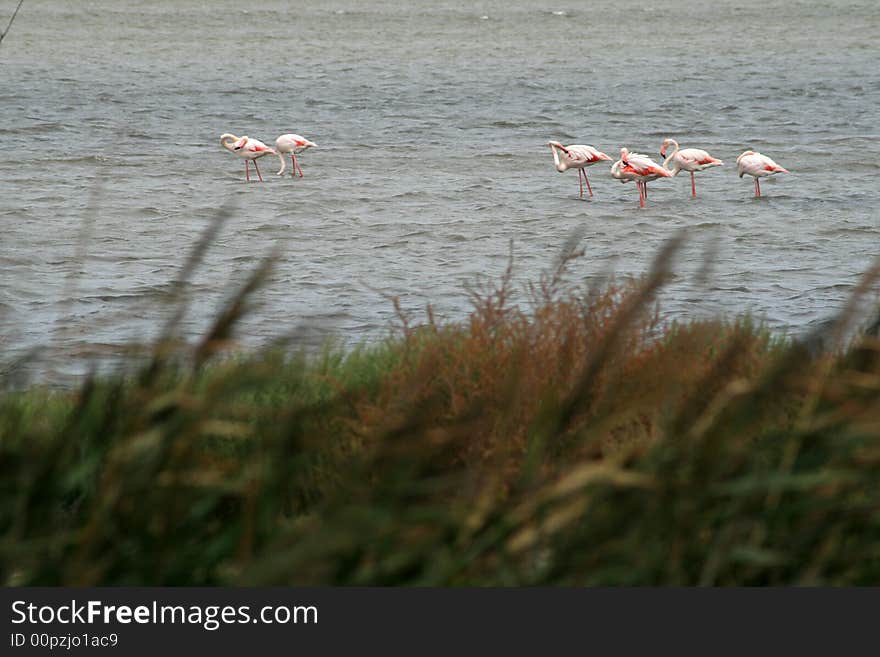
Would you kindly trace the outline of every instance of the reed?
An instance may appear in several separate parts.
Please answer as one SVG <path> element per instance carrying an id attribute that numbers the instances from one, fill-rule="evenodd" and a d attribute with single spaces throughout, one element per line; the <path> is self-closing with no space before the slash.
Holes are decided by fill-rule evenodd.
<path id="1" fill-rule="evenodd" d="M 401 314 L 398 328 L 381 344 L 351 349 L 331 346 L 311 355 L 283 343 L 235 358 L 223 354 L 252 295 L 269 273 L 270 257 L 228 302 L 202 340 L 189 349 L 176 340 L 177 324 L 185 310 L 184 283 L 211 239 L 209 233 L 182 270 L 177 306 L 145 365 L 126 375 L 88 376 L 76 390 L 8 389 L 0 394 L 0 579 L 5 585 L 876 585 L 880 580 L 880 342 L 871 332 L 843 341 L 856 306 L 877 275 L 870 271 L 853 304 L 808 341 L 781 340 L 750 320 L 662 323 L 654 299 L 668 277 L 681 239 L 670 241 L 644 279 L 581 289 L 564 283 L 567 263 L 579 256 L 574 239 L 554 267 L 517 302 L 511 272 L 469 290 L 474 309 L 463 322 L 416 321 Z"/>

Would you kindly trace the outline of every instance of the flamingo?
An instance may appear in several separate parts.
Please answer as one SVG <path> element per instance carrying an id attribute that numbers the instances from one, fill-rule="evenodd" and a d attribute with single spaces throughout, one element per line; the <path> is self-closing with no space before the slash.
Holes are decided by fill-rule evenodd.
<path id="1" fill-rule="evenodd" d="M 303 177 L 303 172 L 297 161 L 296 154 L 300 153 L 308 148 L 317 146 L 318 145 L 297 134 L 285 134 L 278 137 L 275 142 L 277 151 L 282 154 L 286 153 L 290 154 L 292 162 L 292 168 L 291 175 L 293 178 L 298 168 L 300 177 Z M 281 160 L 281 168 L 276 175 L 283 175 L 286 166 L 283 157 L 279 156 Z"/>
<path id="2" fill-rule="evenodd" d="M 752 150 L 747 150 L 737 157 L 738 174 L 741 178 L 745 173 L 754 177 L 755 193 L 755 197 L 761 197 L 761 194 L 759 181 L 760 177 L 768 176 L 777 173 L 789 173 L 789 171 L 779 165 L 770 158 Z"/>
<path id="3" fill-rule="evenodd" d="M 281 162 L 283 167 L 284 163 L 282 156 L 275 150 L 269 147 L 259 140 L 249 138 L 248 136 L 238 137 L 229 133 L 224 133 L 220 139 L 221 146 L 241 157 L 245 159 L 246 171 L 246 180 L 250 182 L 249 171 L 249 162 L 253 160 L 260 182 L 263 182 L 256 160 L 259 158 L 269 154 L 273 154 L 277 156 Z"/>
<path id="4" fill-rule="evenodd" d="M 644 208 L 647 195 L 647 182 L 662 177 L 673 177 L 673 172 L 659 165 L 644 154 L 630 153 L 627 148 L 621 148 L 620 158 L 612 167 L 612 176 L 624 182 L 635 180 L 639 189 L 640 201 L 640 207 Z"/>
<path id="5" fill-rule="evenodd" d="M 612 164 L 611 171 L 612 177 L 621 181 L 621 183 L 627 183 L 638 179 L 632 171 L 625 171 L 625 166 L 621 160 L 617 160 Z"/>
<path id="6" fill-rule="evenodd" d="M 691 177 L 692 189 L 692 198 L 696 197 L 694 172 L 721 165 L 722 161 L 711 156 L 705 150 L 692 148 L 679 150 L 679 145 L 674 139 L 668 138 L 663 141 L 660 151 L 660 156 L 666 158 L 663 163 L 663 167 L 671 170 L 674 177 L 682 170 L 688 171 Z M 666 157 L 667 148 L 673 147 L 672 152 Z"/>
<path id="7" fill-rule="evenodd" d="M 552 149 L 556 170 L 561 173 L 570 168 L 574 168 L 578 170 L 580 197 L 583 198 L 583 183 L 585 181 L 591 198 L 593 193 L 584 168 L 606 160 L 610 161 L 612 158 L 588 145 L 575 145 L 563 146 L 560 142 L 551 141 L 547 143 Z M 562 153 L 561 158 L 557 149 Z"/>

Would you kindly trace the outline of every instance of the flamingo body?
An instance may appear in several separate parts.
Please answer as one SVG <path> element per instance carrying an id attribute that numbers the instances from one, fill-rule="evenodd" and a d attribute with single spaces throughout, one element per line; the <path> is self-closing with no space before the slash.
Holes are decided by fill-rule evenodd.
<path id="1" fill-rule="evenodd" d="M 755 197 L 761 197 L 759 178 L 772 175 L 778 173 L 789 173 L 789 171 L 778 164 L 770 158 L 757 152 L 746 150 L 736 159 L 739 178 L 747 174 L 754 177 L 755 191 Z"/>
<path id="2" fill-rule="evenodd" d="M 277 138 L 275 143 L 278 153 L 283 154 L 288 154 L 291 156 L 292 166 L 291 176 L 294 176 L 298 169 L 300 177 L 303 177 L 303 172 L 297 161 L 296 155 L 302 152 L 308 148 L 318 146 L 316 144 L 298 134 L 291 133 L 282 135 Z M 286 167 L 285 162 L 283 157 L 279 155 L 281 162 L 281 168 L 276 175 L 283 175 Z"/>
<path id="3" fill-rule="evenodd" d="M 619 161 L 612 166 L 612 175 L 623 182 L 634 180 L 637 184 L 640 196 L 640 207 L 645 207 L 647 195 L 647 182 L 663 177 L 672 177 L 673 173 L 655 162 L 646 155 L 638 153 L 630 153 L 627 148 L 621 148 Z"/>
<path id="4" fill-rule="evenodd" d="M 723 165 L 723 161 L 713 157 L 705 150 L 693 148 L 679 149 L 679 144 L 673 139 L 666 138 L 663 142 L 660 152 L 661 157 L 665 157 L 663 164 L 664 168 L 670 169 L 674 177 L 682 170 L 690 172 L 692 187 L 692 197 L 696 197 L 694 172 L 700 171 L 717 166 Z M 670 146 L 674 148 L 667 158 L 666 153 Z"/>
<path id="5" fill-rule="evenodd" d="M 627 170 L 622 160 L 617 160 L 612 164 L 611 171 L 611 175 L 622 183 L 626 183 L 632 181 L 636 181 L 637 177 L 631 169 Z"/>
<path id="6" fill-rule="evenodd" d="M 565 146 L 555 140 L 547 143 L 553 152 L 555 167 L 558 172 L 562 173 L 571 168 L 578 169 L 580 197 L 583 197 L 583 185 L 581 175 L 586 183 L 590 196 L 594 196 L 584 168 L 602 161 L 610 161 L 612 158 L 591 146 L 578 144 Z"/>
<path id="7" fill-rule="evenodd" d="M 269 147 L 261 141 L 247 137 L 248 136 L 238 137 L 229 133 L 224 133 L 220 139 L 221 146 L 234 153 L 245 160 L 246 172 L 246 180 L 249 181 L 249 164 L 252 160 L 261 183 L 262 179 L 256 160 L 269 154 L 273 154 L 281 158 L 280 154 L 276 150 Z"/>

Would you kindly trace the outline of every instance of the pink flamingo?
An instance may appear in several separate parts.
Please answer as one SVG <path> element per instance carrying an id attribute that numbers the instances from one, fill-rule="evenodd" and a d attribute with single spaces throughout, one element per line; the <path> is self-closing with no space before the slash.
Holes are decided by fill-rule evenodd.
<path id="1" fill-rule="evenodd" d="M 673 177 L 672 172 L 659 165 L 644 154 L 630 153 L 627 148 L 621 148 L 619 161 L 612 165 L 612 176 L 624 182 L 635 180 L 639 189 L 640 207 L 644 208 L 647 195 L 647 182 L 662 177 Z"/>
<path id="2" fill-rule="evenodd" d="M 625 171 L 625 166 L 620 158 L 612 164 L 611 171 L 612 177 L 621 181 L 621 183 L 626 183 L 630 181 L 636 181 L 637 177 L 631 170 Z"/>
<path id="3" fill-rule="evenodd" d="M 578 170 L 580 197 L 583 198 L 583 183 L 585 181 L 591 198 L 593 194 L 585 169 L 601 161 L 610 161 L 612 158 L 588 145 L 575 145 L 563 146 L 559 141 L 551 141 L 547 143 L 552 149 L 556 170 L 561 173 L 570 168 L 574 168 Z"/>
<path id="4" fill-rule="evenodd" d="M 279 136 L 276 140 L 276 150 L 280 153 L 285 153 L 290 154 L 292 162 L 292 168 L 291 175 L 293 178 L 298 168 L 300 177 L 303 177 L 303 172 L 297 161 L 296 155 L 308 148 L 317 146 L 318 145 L 297 134 L 286 134 Z M 283 175 L 285 168 L 284 158 L 281 157 L 282 166 L 276 175 Z"/>
<path id="5" fill-rule="evenodd" d="M 241 157 L 245 159 L 246 171 L 246 180 L 250 182 L 249 171 L 249 162 L 253 161 L 257 173 L 260 181 L 263 182 L 256 160 L 266 155 L 273 154 L 277 156 L 281 162 L 283 167 L 284 163 L 282 156 L 275 150 L 269 147 L 259 140 L 253 139 L 246 136 L 238 137 L 229 133 L 224 133 L 220 139 L 221 146 Z"/>
<path id="6" fill-rule="evenodd" d="M 777 173 L 790 173 L 770 158 L 754 151 L 748 150 L 738 156 L 737 161 L 738 171 L 739 177 L 743 177 L 744 173 L 754 177 L 755 193 L 755 197 L 761 197 L 761 194 L 759 181 L 760 177 L 768 176 Z"/>
<path id="7" fill-rule="evenodd" d="M 679 150 L 679 145 L 674 139 L 668 138 L 663 141 L 660 151 L 660 156 L 666 158 L 663 163 L 663 167 L 671 170 L 674 177 L 681 169 L 690 172 L 692 187 L 692 197 L 696 199 L 695 181 L 694 172 L 721 165 L 722 161 L 711 156 L 706 150 L 691 148 Z M 667 148 L 673 146 L 672 152 L 666 157 Z"/>

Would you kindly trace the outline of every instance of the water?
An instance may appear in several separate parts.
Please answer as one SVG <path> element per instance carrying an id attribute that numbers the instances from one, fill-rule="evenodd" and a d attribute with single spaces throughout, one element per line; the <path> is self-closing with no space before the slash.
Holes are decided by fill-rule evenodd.
<path id="1" fill-rule="evenodd" d="M 879 251 L 880 223 L 877 208 L 880 11 L 874 1 L 794 2 L 776 6 L 756 1 L 607 3 L 526 0 L 421 2 L 331 0 L 321 3 L 255 2 L 48 2 L 26 2 L 0 51 L 0 232 L 0 344 L 6 359 L 27 347 L 47 347 L 43 375 L 51 379 L 81 373 L 92 360 L 124 354 L 128 343 L 153 339 L 169 311 L 165 298 L 189 250 L 225 201 L 237 207 L 192 280 L 184 329 L 190 337 L 205 329 L 231 290 L 275 248 L 277 269 L 239 333 L 246 347 L 292 332 L 311 342 L 333 334 L 351 343 L 383 337 L 394 314 L 391 294 L 418 318 L 429 301 L 441 318 L 459 319 L 470 309 L 463 285 L 503 272 L 512 241 L 517 281 L 534 280 L 549 267 L 570 232 L 583 229 L 586 256 L 571 267 L 571 281 L 642 274 L 661 243 L 683 228 L 689 240 L 661 302 L 669 319 L 753 313 L 781 332 L 799 335 L 839 308 Z M 688 176 L 651 183 L 648 208 L 638 209 L 636 187 L 611 180 L 606 166 L 589 169 L 595 198 L 578 200 L 576 172 L 556 173 L 547 140 L 589 144 L 616 157 L 622 145 L 655 157 L 666 135 L 724 159 L 727 165 L 698 175 L 698 200 L 690 200 Z M 244 183 L 243 162 L 218 146 L 223 131 L 273 142 L 279 133 L 300 132 L 320 145 L 301 156 L 305 178 L 275 178 L 277 161 L 261 160 L 265 183 Z M 754 200 L 751 178 L 737 178 L 734 158 L 747 147 L 768 154 L 793 173 L 763 183 L 764 198 Z M 715 252 L 709 285 L 697 281 L 704 253 Z M 5 3 L 0 19 L 4 25 L 16 3 Z"/>

